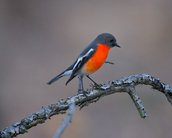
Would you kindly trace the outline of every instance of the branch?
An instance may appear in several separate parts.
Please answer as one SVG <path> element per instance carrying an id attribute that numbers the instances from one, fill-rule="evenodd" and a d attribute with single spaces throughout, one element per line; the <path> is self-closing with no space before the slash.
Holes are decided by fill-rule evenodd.
<path id="1" fill-rule="evenodd" d="M 152 86 L 152 88 L 157 90 L 161 92 L 166 96 L 168 101 L 172 104 L 172 87 L 169 85 L 162 82 L 158 79 L 150 75 L 146 74 L 136 74 L 138 75 L 133 75 L 109 82 L 108 84 L 104 84 L 100 87 L 98 88 L 94 87 L 87 91 L 89 93 L 86 95 L 80 94 L 72 97 L 68 97 L 68 98 L 64 100 L 62 99 L 57 102 L 57 103 L 42 107 L 42 109 L 41 110 L 31 114 L 20 121 L 15 123 L 8 127 L 0 131 L 0 138 L 11 138 L 16 136 L 20 134 L 26 133 L 29 129 L 39 124 L 41 124 L 54 115 L 60 114 L 64 114 L 69 108 L 72 99 L 74 99 L 75 106 L 76 105 L 83 107 L 87 105 L 100 99 L 100 97 L 121 92 L 124 92 L 129 93 L 135 104 L 140 114 L 145 115 L 143 106 L 139 99 L 140 99 L 135 92 L 135 86 L 139 85 L 140 84 L 148 85 Z M 130 88 L 134 88 L 133 90 Z"/>
<path id="2" fill-rule="evenodd" d="M 66 116 L 65 117 L 62 123 L 58 129 L 54 137 L 55 138 L 60 138 L 64 131 L 72 120 L 73 115 L 76 109 L 75 103 L 75 99 L 73 98 L 71 98 L 71 103 L 69 103 L 69 109 Z"/>
<path id="3" fill-rule="evenodd" d="M 136 94 L 135 89 L 136 88 L 131 88 L 129 92 L 129 94 L 135 105 L 139 113 L 142 118 L 146 118 L 147 116 L 147 114 L 144 107 L 142 102 L 139 96 Z"/>

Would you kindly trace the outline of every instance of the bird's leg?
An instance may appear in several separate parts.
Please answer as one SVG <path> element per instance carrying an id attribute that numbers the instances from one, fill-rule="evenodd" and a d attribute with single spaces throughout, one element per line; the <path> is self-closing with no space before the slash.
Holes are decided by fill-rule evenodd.
<path id="1" fill-rule="evenodd" d="M 112 65 L 114 65 L 114 63 L 109 61 L 106 61 L 104 62 Z"/>
<path id="2" fill-rule="evenodd" d="M 100 85 L 95 82 L 88 74 L 87 77 L 87 78 L 91 80 L 94 84 L 95 86 L 100 87 Z"/>
<path id="3" fill-rule="evenodd" d="M 83 82 L 83 75 L 79 75 L 78 77 L 79 81 L 78 92 L 78 94 L 84 93 Z"/>

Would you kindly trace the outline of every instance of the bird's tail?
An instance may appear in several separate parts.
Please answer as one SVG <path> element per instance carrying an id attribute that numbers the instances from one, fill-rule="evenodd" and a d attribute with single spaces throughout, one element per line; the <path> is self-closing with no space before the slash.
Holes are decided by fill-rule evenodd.
<path id="1" fill-rule="evenodd" d="M 48 82 L 46 83 L 49 85 L 50 85 L 61 78 L 61 77 L 65 76 L 65 71 L 61 73 L 52 79 Z"/>

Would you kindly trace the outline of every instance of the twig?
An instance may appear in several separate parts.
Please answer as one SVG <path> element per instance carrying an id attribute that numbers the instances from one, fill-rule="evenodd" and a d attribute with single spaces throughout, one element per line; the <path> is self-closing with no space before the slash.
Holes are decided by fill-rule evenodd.
<path id="1" fill-rule="evenodd" d="M 31 114 L 20 121 L 0 131 L 0 138 L 11 138 L 16 136 L 20 134 L 26 133 L 29 129 L 39 124 L 43 123 L 48 119 L 54 115 L 58 114 L 62 114 L 66 112 L 69 108 L 69 104 L 72 98 L 76 99 L 75 100 L 75 104 L 78 105 L 82 105 L 85 103 L 88 103 L 94 101 L 100 97 L 116 93 L 123 92 L 124 92 L 128 93 L 132 91 L 130 90 L 131 86 L 134 87 L 140 84 L 149 85 L 153 87 L 153 89 L 155 89 L 161 92 L 166 96 L 168 101 L 172 104 L 172 89 L 169 85 L 164 83 L 152 76 L 147 74 L 136 74 L 138 75 L 133 75 L 119 79 L 119 80 L 112 81 L 107 84 L 102 85 L 100 89 L 94 88 L 90 90 L 89 89 L 87 96 L 86 96 L 82 94 L 71 97 L 64 100 L 63 99 L 58 101 L 57 103 L 46 106 L 41 109 L 41 110 Z M 87 105 L 89 104 L 86 104 L 83 106 Z"/>
<path id="2" fill-rule="evenodd" d="M 129 94 L 135 105 L 141 117 L 142 118 L 146 118 L 147 117 L 147 113 L 146 112 L 143 104 L 140 97 L 136 94 L 135 88 L 132 87 L 130 90 Z"/>
<path id="3" fill-rule="evenodd" d="M 75 101 L 74 97 L 73 99 L 72 97 L 70 102 L 72 103 L 69 103 L 69 108 L 67 113 L 63 121 L 60 126 L 57 130 L 55 135 L 54 138 L 60 138 L 64 131 L 72 120 L 73 115 L 76 109 Z"/>

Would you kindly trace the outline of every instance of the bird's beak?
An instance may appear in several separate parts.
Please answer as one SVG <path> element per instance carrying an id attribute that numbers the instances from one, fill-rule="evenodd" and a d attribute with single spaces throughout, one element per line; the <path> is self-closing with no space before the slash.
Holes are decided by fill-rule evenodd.
<path id="1" fill-rule="evenodd" d="M 115 46 L 119 48 L 121 48 L 121 46 L 119 46 L 116 42 Z"/>

